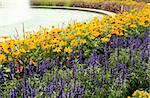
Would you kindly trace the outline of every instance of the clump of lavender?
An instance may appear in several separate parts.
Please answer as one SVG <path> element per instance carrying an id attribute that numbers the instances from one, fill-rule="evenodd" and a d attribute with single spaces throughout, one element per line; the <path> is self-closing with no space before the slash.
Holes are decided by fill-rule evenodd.
<path id="1" fill-rule="evenodd" d="M 11 89 L 9 94 L 11 98 L 20 97 L 26 98 L 30 97 L 32 98 L 36 98 L 40 97 L 45 98 L 49 97 L 50 98 L 56 97 L 57 98 L 70 98 L 72 97 L 77 98 L 88 97 L 86 98 L 93 97 L 102 96 L 102 98 L 106 98 L 115 92 L 119 92 L 120 94 L 113 95 L 113 97 L 118 97 L 125 96 L 124 91 L 128 90 L 125 86 L 129 87 L 132 86 L 132 81 L 138 81 L 138 83 L 150 80 L 150 79 L 146 78 L 141 78 L 144 80 L 137 80 L 140 79 L 134 76 L 134 74 L 140 77 L 146 77 L 147 73 L 147 66 L 149 58 L 149 50 L 148 41 L 149 43 L 148 37 L 144 39 L 132 36 L 128 38 L 114 36 L 103 48 L 103 51 L 98 50 L 94 49 L 88 56 L 84 56 L 84 52 L 81 48 L 77 54 L 73 51 L 70 55 L 70 59 L 59 57 L 51 58 L 50 60 L 44 59 L 38 62 L 37 66 L 31 66 L 28 60 L 27 66 L 24 66 L 23 73 L 21 73 L 22 77 L 17 84 L 13 84 L 16 86 Z M 11 61 L 10 66 L 11 72 L 7 75 L 8 80 L 14 79 L 13 74 L 17 75 L 15 72 L 15 65 Z M 0 70 L 0 83 L 5 82 L 5 74 Z M 0 96 L 4 96 L 3 94 L 4 90 L 2 88 Z M 138 84 L 137 86 L 142 84 Z"/>

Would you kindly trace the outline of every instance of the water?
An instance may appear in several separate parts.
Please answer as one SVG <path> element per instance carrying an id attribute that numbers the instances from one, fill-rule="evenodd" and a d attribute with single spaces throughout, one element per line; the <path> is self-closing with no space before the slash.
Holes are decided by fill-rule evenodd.
<path id="1" fill-rule="evenodd" d="M 17 23 L 22 22 L 30 18 L 30 7 L 29 0 L 0 0 L 0 26 L 4 26 L 13 24 Z"/>
<path id="2" fill-rule="evenodd" d="M 0 36 L 4 36 L 3 35 L 7 36 L 11 36 L 15 34 L 16 32 L 16 28 L 17 30 L 21 35 L 23 32 L 23 24 L 24 22 L 24 30 L 27 31 L 31 32 L 39 30 L 40 26 L 45 27 L 49 27 L 49 28 L 53 26 L 59 27 L 61 28 L 70 23 L 74 23 L 72 22 L 77 21 L 82 22 L 89 21 L 89 19 L 91 19 L 96 16 L 100 18 L 101 18 L 105 15 L 101 14 L 92 12 L 83 11 L 73 10 L 54 9 L 33 9 L 29 10 L 31 11 L 31 18 L 23 22 L 16 23 L 15 23 L 11 25 L 0 26 Z"/>
<path id="3" fill-rule="evenodd" d="M 45 27 L 49 27 L 49 28 L 53 26 L 60 27 L 64 26 L 75 21 L 78 21 L 83 22 L 93 18 L 94 16 L 98 16 L 100 18 L 104 15 L 92 12 L 83 11 L 73 10 L 55 9 L 38 9 L 30 8 L 29 0 L 0 0 L 0 36 L 9 36 L 13 37 L 16 33 L 17 31 L 21 36 L 23 33 L 24 32 L 35 32 L 39 30 L 40 26 Z"/>

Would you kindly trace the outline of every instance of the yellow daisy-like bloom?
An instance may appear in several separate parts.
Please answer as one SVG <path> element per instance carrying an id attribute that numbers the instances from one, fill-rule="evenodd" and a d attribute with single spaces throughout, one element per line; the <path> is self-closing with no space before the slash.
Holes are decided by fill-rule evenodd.
<path id="1" fill-rule="evenodd" d="M 95 31 L 92 32 L 92 33 L 94 37 L 97 37 L 101 34 L 99 32 Z"/>
<path id="2" fill-rule="evenodd" d="M 77 31 L 76 36 L 84 36 L 84 33 L 80 32 L 78 32 Z"/>
<path id="3" fill-rule="evenodd" d="M 110 39 L 108 38 L 101 38 L 101 41 L 104 43 L 108 42 Z"/>
<path id="4" fill-rule="evenodd" d="M 130 36 L 126 33 L 123 35 L 126 37 Z"/>
<path id="5" fill-rule="evenodd" d="M 72 51 L 73 50 L 69 47 L 67 47 L 69 48 L 65 47 L 64 51 L 68 53 L 71 53 Z"/>
<path id="6" fill-rule="evenodd" d="M 44 45 L 41 47 L 44 49 L 49 49 L 50 47 L 50 45 L 48 44 Z"/>
<path id="7" fill-rule="evenodd" d="M 66 46 L 67 44 L 67 42 L 65 41 L 61 41 L 60 44 L 60 46 Z"/>
<path id="8" fill-rule="evenodd" d="M 10 36 L 0 36 L 0 38 L 6 39 L 11 38 Z"/>
<path id="9" fill-rule="evenodd" d="M 0 61 L 4 60 L 6 57 L 4 54 L 0 54 Z"/>
<path id="10" fill-rule="evenodd" d="M 78 44 L 79 43 L 75 40 L 72 40 L 71 42 L 71 46 L 76 47 Z"/>
<path id="11" fill-rule="evenodd" d="M 71 40 L 72 39 L 74 38 L 74 35 L 70 35 L 70 33 L 67 37 L 67 39 Z"/>
<path id="12" fill-rule="evenodd" d="M 87 42 L 86 39 L 81 39 L 80 42 L 81 44 L 85 44 Z"/>
<path id="13" fill-rule="evenodd" d="M 62 48 L 60 47 L 56 47 L 54 50 L 54 52 L 60 53 Z"/>
<path id="14" fill-rule="evenodd" d="M 131 28 L 135 28 L 138 27 L 134 24 L 131 24 L 130 26 Z"/>

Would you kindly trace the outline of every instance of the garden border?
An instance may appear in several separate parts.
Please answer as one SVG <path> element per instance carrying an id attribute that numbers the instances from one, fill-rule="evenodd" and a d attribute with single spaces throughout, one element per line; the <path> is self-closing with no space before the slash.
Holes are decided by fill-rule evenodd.
<path id="1" fill-rule="evenodd" d="M 31 8 L 38 8 L 51 9 L 60 9 L 73 10 L 86 11 L 92 12 L 99 13 L 106 15 L 112 16 L 116 15 L 116 13 L 103 10 L 96 9 L 86 8 L 74 7 L 60 6 L 31 6 Z"/>

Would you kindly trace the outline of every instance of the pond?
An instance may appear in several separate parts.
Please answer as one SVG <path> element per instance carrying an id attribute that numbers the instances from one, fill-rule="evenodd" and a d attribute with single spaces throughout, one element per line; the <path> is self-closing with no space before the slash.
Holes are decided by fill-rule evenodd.
<path id="1" fill-rule="evenodd" d="M 14 36 L 12 35 L 16 34 L 16 30 L 20 35 L 21 33 L 22 35 L 23 31 L 28 32 L 26 31 L 31 32 L 39 30 L 40 27 L 47 27 L 51 28 L 53 26 L 63 28 L 61 27 L 65 27 L 65 25 L 73 23 L 75 21 L 84 22 L 88 21 L 94 17 L 96 16 L 100 18 L 101 18 L 105 15 L 103 14 L 93 12 L 85 11 L 74 10 L 60 9 L 51 9 L 37 8 L 33 8 L 31 9 L 30 10 L 30 18 L 29 18 L 26 20 L 11 24 L 5 25 L 0 25 L 0 36 Z M 3 22 L 4 22 L 8 19 L 4 19 Z"/>

